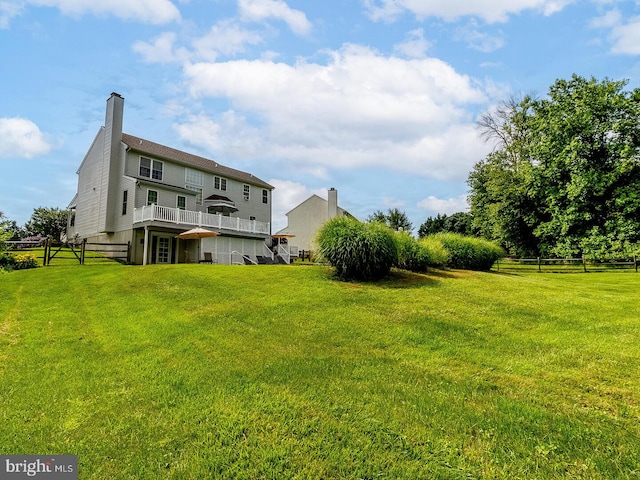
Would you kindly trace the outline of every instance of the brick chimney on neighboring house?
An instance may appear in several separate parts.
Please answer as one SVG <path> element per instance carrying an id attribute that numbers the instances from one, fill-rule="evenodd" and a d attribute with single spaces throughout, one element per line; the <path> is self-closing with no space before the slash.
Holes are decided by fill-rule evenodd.
<path id="1" fill-rule="evenodd" d="M 331 219 L 337 216 L 338 214 L 337 189 L 331 187 L 328 192 L 328 218 Z"/>

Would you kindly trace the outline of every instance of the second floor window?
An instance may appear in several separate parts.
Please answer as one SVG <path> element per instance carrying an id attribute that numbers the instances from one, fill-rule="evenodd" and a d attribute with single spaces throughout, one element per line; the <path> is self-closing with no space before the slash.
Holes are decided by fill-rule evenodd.
<path id="1" fill-rule="evenodd" d="M 186 210 L 186 197 L 181 195 L 178 195 L 177 198 L 177 208 L 182 210 Z"/>
<path id="2" fill-rule="evenodd" d="M 267 204 L 268 202 L 268 190 L 264 189 L 263 188 L 262 195 L 262 202 L 263 204 Z"/>
<path id="3" fill-rule="evenodd" d="M 157 180 L 162 180 L 163 176 L 163 163 L 159 161 L 150 159 L 145 157 L 140 157 L 140 163 L 139 174 L 140 176 Z"/>
<path id="4" fill-rule="evenodd" d="M 226 179 L 221 177 L 215 176 L 214 179 L 214 188 L 218 190 L 221 190 L 226 191 L 227 189 L 227 181 Z"/>
<path id="5" fill-rule="evenodd" d="M 243 197 L 246 201 L 250 200 L 250 185 L 244 184 L 243 187 Z"/>
<path id="6" fill-rule="evenodd" d="M 198 186 L 204 186 L 204 173 L 200 171 L 188 168 L 185 168 L 185 183 L 189 185 Z"/>
<path id="7" fill-rule="evenodd" d="M 122 211 L 122 215 L 126 215 L 127 213 L 128 194 L 128 190 L 124 190 L 123 192 Z"/>

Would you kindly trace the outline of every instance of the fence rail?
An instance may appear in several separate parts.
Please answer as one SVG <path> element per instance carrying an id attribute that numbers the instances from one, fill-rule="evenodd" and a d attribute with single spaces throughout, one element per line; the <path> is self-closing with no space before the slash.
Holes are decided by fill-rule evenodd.
<path id="1" fill-rule="evenodd" d="M 627 269 L 638 272 L 638 261 L 636 256 L 630 259 L 604 260 L 591 260 L 584 257 L 580 258 L 544 258 L 540 257 L 532 258 L 505 258 L 497 261 L 493 268 L 498 271 L 527 271 L 550 272 L 591 272 Z"/>
<path id="2" fill-rule="evenodd" d="M 123 263 L 129 263 L 131 247 L 130 243 L 108 243 L 88 242 L 86 239 L 79 243 L 55 243 L 50 240 L 46 241 L 41 255 L 36 254 L 41 249 L 31 250 L 38 259 L 42 259 L 42 266 L 50 266 L 53 259 L 65 261 L 68 260 L 78 261 L 79 265 L 84 265 L 87 259 L 94 261 L 113 260 Z"/>

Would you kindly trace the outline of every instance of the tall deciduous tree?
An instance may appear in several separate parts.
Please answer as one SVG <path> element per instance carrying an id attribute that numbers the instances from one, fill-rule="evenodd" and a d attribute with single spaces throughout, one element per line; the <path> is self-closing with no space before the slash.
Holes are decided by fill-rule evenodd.
<path id="1" fill-rule="evenodd" d="M 367 218 L 368 222 L 377 222 L 385 224 L 390 228 L 396 231 L 401 231 L 411 232 L 413 226 L 408 217 L 405 213 L 396 208 L 389 209 L 386 213 L 379 210 L 376 211 Z"/>
<path id="2" fill-rule="evenodd" d="M 485 137 L 497 141 L 497 149 L 474 167 L 469 177 L 471 211 L 474 217 L 474 225 L 484 236 L 499 241 L 512 253 L 523 254 L 536 252 L 561 256 L 585 255 L 597 257 L 630 254 L 640 239 L 640 196 L 637 189 L 640 184 L 640 90 L 625 92 L 626 82 L 588 80 L 574 75 L 570 80 L 558 80 L 549 90 L 548 98 L 536 100 L 527 97 L 521 102 L 509 101 L 492 116 L 484 116 L 479 123 Z"/>
<path id="3" fill-rule="evenodd" d="M 531 155 L 537 161 L 536 184 L 543 201 L 543 218 L 536 230 L 542 246 L 559 255 L 568 256 L 582 253 L 595 256 L 599 252 L 609 251 L 621 255 L 628 254 L 640 237 L 640 196 L 637 189 L 640 184 L 640 90 L 625 92 L 626 81 L 595 81 L 573 76 L 571 80 L 559 80 L 550 89 L 549 98 L 538 102 L 530 123 L 532 134 L 537 141 L 532 144 Z"/>
<path id="4" fill-rule="evenodd" d="M 38 235 L 60 239 L 61 235 L 66 229 L 68 215 L 68 211 L 57 208 L 48 208 L 40 207 L 35 209 L 30 219 L 25 225 L 25 229 L 29 235 Z"/>

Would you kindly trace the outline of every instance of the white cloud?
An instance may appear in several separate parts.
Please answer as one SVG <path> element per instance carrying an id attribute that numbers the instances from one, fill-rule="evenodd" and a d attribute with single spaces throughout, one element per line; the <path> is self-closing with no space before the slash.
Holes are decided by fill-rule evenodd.
<path id="1" fill-rule="evenodd" d="M 622 15 L 618 8 L 610 11 L 599 17 L 593 18 L 589 25 L 594 28 L 609 28 L 620 25 L 622 20 Z"/>
<path id="2" fill-rule="evenodd" d="M 609 39 L 612 43 L 611 52 L 617 54 L 640 55 L 640 16 L 636 16 L 625 18 L 621 12 L 616 7 L 602 15 L 591 20 L 590 25 L 593 28 L 610 29 Z M 599 42 L 600 39 L 595 39 L 594 43 Z"/>
<path id="3" fill-rule="evenodd" d="M 0 0 L 0 29 L 5 29 L 9 28 L 9 24 L 11 19 L 16 16 L 20 15 L 24 9 L 23 5 L 21 5 L 15 2 L 3 0 Z"/>
<path id="4" fill-rule="evenodd" d="M 393 21 L 402 13 L 406 11 L 410 12 L 420 19 L 431 17 L 436 17 L 448 20 L 455 20 L 461 17 L 470 16 L 480 18 L 489 23 L 506 21 L 510 15 L 517 14 L 525 10 L 537 10 L 546 15 L 551 15 L 561 10 L 566 6 L 570 4 L 575 0 L 449 0 L 445 1 L 439 0 L 365 0 L 365 5 L 372 20 Z"/>
<path id="5" fill-rule="evenodd" d="M 233 56 L 245 51 L 247 45 L 256 45 L 262 43 L 263 39 L 259 33 L 244 29 L 230 20 L 222 20 L 216 24 L 203 36 L 194 38 L 191 42 L 191 49 L 177 45 L 178 34 L 171 32 L 165 32 L 147 42 L 141 41 L 135 42 L 132 48 L 143 57 L 145 61 L 152 63 L 167 63 L 203 60 L 215 63 L 219 56 Z"/>
<path id="6" fill-rule="evenodd" d="M 124 20 L 131 20 L 153 24 L 161 24 L 180 20 L 180 13 L 176 6 L 168 0 L 26 0 L 30 5 L 53 7 L 58 8 L 62 13 L 72 16 L 81 16 L 86 14 L 103 15 L 111 15 Z"/>
<path id="7" fill-rule="evenodd" d="M 626 23 L 622 25 L 615 26 L 610 34 L 613 41 L 612 52 L 617 54 L 640 55 L 640 16 L 636 16 L 628 19 Z"/>
<path id="8" fill-rule="evenodd" d="M 466 25 L 458 27 L 455 32 L 455 36 L 456 40 L 463 41 L 467 43 L 469 47 L 479 51 L 488 53 L 496 50 L 504 46 L 504 40 L 499 36 L 494 36 L 480 31 L 477 21 L 471 20 Z"/>
<path id="9" fill-rule="evenodd" d="M 145 61 L 155 63 L 168 63 L 176 61 L 184 61 L 189 57 L 189 53 L 184 48 L 176 48 L 175 44 L 177 36 L 172 32 L 165 32 L 148 42 L 138 41 L 133 46 L 133 50 L 143 56 Z"/>
<path id="10" fill-rule="evenodd" d="M 194 40 L 193 45 L 198 56 L 203 59 L 209 61 L 215 61 L 219 54 L 230 56 L 244 52 L 247 45 L 256 45 L 262 43 L 262 36 L 256 32 L 244 29 L 230 20 L 223 20 L 212 26 L 209 32 L 204 36 Z"/>
<path id="11" fill-rule="evenodd" d="M 352 168 L 376 166 L 442 179 L 459 179 L 465 177 L 472 165 L 487 148 L 480 140 L 469 109 L 486 103 L 486 95 L 472 79 L 458 73 L 445 62 L 432 58 L 410 60 L 383 56 L 368 48 L 350 45 L 331 53 L 328 64 L 301 62 L 293 65 L 262 60 L 187 64 L 184 71 L 186 83 L 193 97 L 227 98 L 233 108 L 221 118 L 212 118 L 202 113 L 176 126 L 182 137 L 220 152 L 241 151 L 243 158 L 274 158 L 288 161 L 305 169 Z M 243 119 L 245 114 L 257 118 L 250 126 Z"/>
<path id="12" fill-rule="evenodd" d="M 44 139 L 44 136 L 36 124 L 29 120 L 22 118 L 0 118 L 0 158 L 31 158 L 35 156 L 45 154 L 49 152 L 51 148 L 50 144 Z"/>
<path id="13" fill-rule="evenodd" d="M 438 198 L 434 196 L 430 196 L 418 203 L 419 207 L 435 214 L 447 214 L 447 215 L 463 211 L 468 211 L 467 194 L 458 197 L 443 199 Z"/>
<path id="14" fill-rule="evenodd" d="M 312 25 L 302 11 L 290 8 L 287 3 L 281 0 L 238 0 L 238 4 L 241 16 L 244 20 L 253 21 L 263 21 L 271 18 L 281 20 L 285 22 L 293 32 L 299 35 L 306 35 L 310 33 L 312 29 Z"/>
<path id="15" fill-rule="evenodd" d="M 424 58 L 428 49 L 431 45 L 424 37 L 424 30 L 420 28 L 407 33 L 407 39 L 402 43 L 394 45 L 394 51 L 400 55 L 409 58 Z"/>

